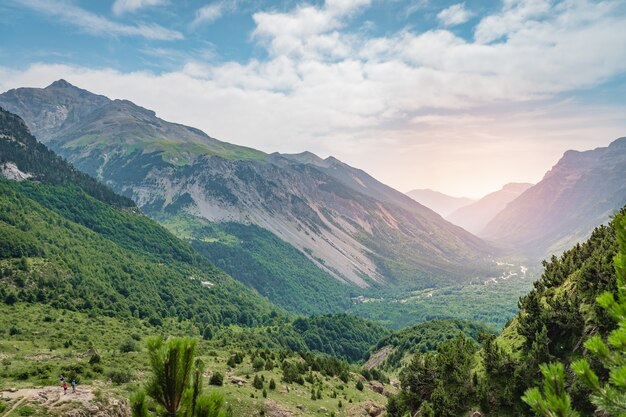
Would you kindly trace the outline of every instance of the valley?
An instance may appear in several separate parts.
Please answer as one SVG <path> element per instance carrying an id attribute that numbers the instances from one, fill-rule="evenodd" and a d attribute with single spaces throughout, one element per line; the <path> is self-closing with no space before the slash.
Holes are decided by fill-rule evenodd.
<path id="1" fill-rule="evenodd" d="M 623 94 L 626 89 L 626 1 L 602 0 L 261 0 L 0 0 L 0 417 L 626 417 L 626 123 Z"/>
<path id="2" fill-rule="evenodd" d="M 28 91 L 52 103 L 62 96 L 73 107 L 86 100 L 95 107 L 78 118 L 80 127 L 62 124 L 46 110 L 30 116 L 51 147 L 78 166 L 78 170 L 37 140 L 21 117 L 0 109 L 0 162 L 4 178 L 0 178 L 0 313 L 4 319 L 0 328 L 0 411 L 7 415 L 127 417 L 156 367 L 150 347 L 156 334 L 193 341 L 211 400 L 221 404 L 212 416 L 406 416 L 432 406 L 438 415 L 454 417 L 471 413 L 487 416 L 529 415 L 524 392 L 540 381 L 539 364 L 549 360 L 569 360 L 590 334 L 581 332 L 583 321 L 605 336 L 616 326 L 594 303 L 602 291 L 614 291 L 619 279 L 613 266 L 623 212 L 603 227 L 599 218 L 589 240 L 539 265 L 539 259 L 512 246 L 484 241 L 365 173 L 331 157 L 323 160 L 312 154 L 269 155 L 220 142 L 190 128 L 165 122 L 130 102 L 118 103 L 59 81 L 46 89 Z M 122 136 L 132 138 L 138 128 L 146 138 L 156 135 L 149 126 L 161 122 L 162 131 L 186 132 L 180 149 L 172 150 L 168 141 L 110 142 L 106 129 L 75 138 L 100 123 L 116 125 Z M 518 196 L 505 203 L 491 195 L 470 205 L 489 225 L 544 184 L 513 186 Z M 78 383 L 78 393 L 60 394 L 59 374 Z M 592 410 L 589 400 L 573 388 L 569 392 L 579 409 Z M 414 387 L 412 378 L 430 374 L 422 390 Z M 495 199 L 502 212 L 498 215 L 486 201 Z"/>

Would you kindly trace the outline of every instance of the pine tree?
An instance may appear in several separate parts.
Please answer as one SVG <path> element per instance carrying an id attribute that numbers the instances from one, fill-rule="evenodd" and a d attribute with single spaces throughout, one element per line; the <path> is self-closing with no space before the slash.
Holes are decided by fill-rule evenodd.
<path id="1" fill-rule="evenodd" d="M 427 401 L 424 401 L 420 407 L 419 412 L 419 416 L 422 417 L 435 417 L 435 413 L 433 408 L 431 404 Z"/>
<path id="2" fill-rule="evenodd" d="M 544 378 L 543 396 L 538 387 L 531 388 L 527 390 L 522 398 L 534 411 L 538 416 L 549 417 L 578 417 L 579 414 L 571 408 L 571 400 L 565 388 L 565 375 L 563 363 L 555 363 L 553 364 L 542 364 L 540 368 Z"/>
<path id="3" fill-rule="evenodd" d="M 202 385 L 203 365 L 201 361 L 194 361 L 195 356 L 196 340 L 189 338 L 171 338 L 164 342 L 161 336 L 149 339 L 147 344 L 152 374 L 146 385 L 145 390 L 134 394 L 131 398 L 131 409 L 133 417 L 148 417 L 147 396 L 164 410 L 164 414 L 168 417 L 180 417 L 184 416 L 197 417 L 223 417 L 223 398 L 218 395 L 202 396 Z"/>
<path id="4" fill-rule="evenodd" d="M 611 292 L 607 292 L 598 297 L 598 303 L 617 321 L 618 327 L 610 333 L 607 339 L 608 345 L 597 335 L 586 341 L 585 346 L 602 364 L 608 370 L 609 378 L 607 383 L 602 383 L 585 358 L 572 363 L 572 368 L 577 375 L 592 392 L 591 401 L 600 410 L 610 415 L 621 416 L 626 415 L 626 215 L 621 215 L 616 221 L 617 236 L 619 251 L 614 260 L 617 279 L 617 301 Z"/>
<path id="5" fill-rule="evenodd" d="M 609 375 L 609 382 L 601 382 L 599 377 L 591 368 L 587 360 L 581 359 L 571 364 L 572 368 L 577 375 L 592 392 L 591 401 L 600 411 L 612 416 L 626 416 L 626 214 L 620 214 L 615 220 L 619 250 L 614 260 L 617 279 L 617 300 L 611 292 L 606 292 L 598 297 L 597 302 L 604 309 L 617 321 L 618 327 L 609 334 L 607 341 L 610 347 L 597 335 L 592 337 L 585 342 L 585 346 L 590 353 L 597 358 L 608 371 Z M 541 369 L 544 376 L 544 398 L 537 388 L 528 389 L 522 399 L 532 407 L 538 415 L 549 417 L 571 417 L 579 415 L 571 409 L 569 396 L 565 390 L 564 383 L 565 378 L 563 364 L 542 365 Z"/>
<path id="6" fill-rule="evenodd" d="M 258 375 L 255 375 L 252 386 L 257 389 L 262 389 L 264 384 L 263 385 L 263 380 Z"/>

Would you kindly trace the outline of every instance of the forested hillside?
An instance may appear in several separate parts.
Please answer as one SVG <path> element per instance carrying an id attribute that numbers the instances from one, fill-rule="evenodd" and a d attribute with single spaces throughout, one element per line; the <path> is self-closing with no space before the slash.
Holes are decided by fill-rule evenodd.
<path id="1" fill-rule="evenodd" d="M 389 331 L 381 326 L 360 318 L 344 315 L 305 318 L 294 321 L 287 313 L 214 266 L 190 246 L 139 212 L 130 200 L 120 197 L 84 174 L 80 173 L 35 140 L 18 117 L 0 109 L 0 143 L 3 161 L 14 163 L 18 169 L 32 175 L 32 179 L 20 181 L 0 178 L 0 299 L 10 306 L 18 303 L 47 304 L 57 309 L 86 312 L 91 315 L 118 318 L 136 317 L 157 328 L 168 318 L 189 322 L 207 339 L 218 333 L 227 344 L 238 345 L 238 338 L 249 341 L 247 346 L 263 346 L 300 351 L 314 350 L 352 361 L 362 360 L 372 344 Z M 231 330 L 220 332 L 232 325 L 253 329 L 234 337 Z"/>
<path id="2" fill-rule="evenodd" d="M 618 250 L 616 231 L 620 228 L 622 235 L 626 237 L 626 208 L 609 225 L 598 227 L 587 241 L 544 263 L 545 271 L 530 293 L 519 301 L 521 312 L 503 331 L 499 337 L 487 337 L 481 350 L 477 350 L 470 340 L 460 337 L 450 342 L 439 345 L 436 353 L 417 354 L 400 375 L 403 391 L 389 401 L 390 416 L 401 416 L 421 409 L 423 414 L 433 411 L 436 416 L 458 416 L 473 409 L 478 409 L 490 416 L 507 416 L 534 415 L 522 398 L 527 389 L 542 385 L 541 363 L 558 362 L 566 363 L 565 383 L 566 393 L 571 397 L 572 407 L 584 415 L 592 415 L 596 407 L 590 400 L 591 390 L 571 371 L 570 364 L 578 358 L 590 358 L 592 368 L 604 382 L 609 374 L 589 352 L 586 341 L 595 336 L 605 339 L 618 324 L 596 300 L 602 293 L 617 294 L 617 278 L 614 260 Z M 626 240 L 623 236 L 623 250 L 626 254 Z M 570 416 L 575 414 L 540 414 Z M 558 399 L 566 394 L 561 390 Z"/>
<path id="3" fill-rule="evenodd" d="M 168 229 L 190 243 L 195 250 L 230 275 L 294 314 L 317 314 L 346 311 L 351 305 L 351 297 L 360 294 L 358 286 L 342 284 L 326 272 L 318 268 L 306 255 L 268 231 L 255 225 L 248 225 L 232 222 L 216 223 L 186 214 L 156 218 Z"/>
<path id="4" fill-rule="evenodd" d="M 18 301 L 45 302 L 57 307 L 119 317 L 135 315 L 157 325 L 165 317 L 189 318 L 198 325 L 238 323 L 245 326 L 253 326 L 272 321 L 274 316 L 283 314 L 266 300 L 253 293 L 213 266 L 191 248 L 153 221 L 140 214 L 131 201 L 119 196 L 73 168 L 36 141 L 18 117 L 0 109 L 0 130 L 3 161 L 13 163 L 22 171 L 31 174 L 35 180 L 16 181 L 0 179 L 0 231 L 0 258 L 3 265 L 1 296 L 8 304 Z M 108 202 L 114 202 L 121 207 L 112 206 Z"/>

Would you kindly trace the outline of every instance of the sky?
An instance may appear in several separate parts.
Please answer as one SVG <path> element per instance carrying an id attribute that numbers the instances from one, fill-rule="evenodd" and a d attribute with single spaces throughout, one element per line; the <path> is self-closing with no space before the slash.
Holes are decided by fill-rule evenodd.
<path id="1" fill-rule="evenodd" d="M 418 188 L 430 188 L 456 196 L 479 197 L 509 182 L 538 182 L 567 149 L 585 150 L 606 145 L 626 132 L 626 0 L 450 0 L 202 0 L 5 0 L 0 3 L 0 89 L 43 87 L 62 77 L 76 86 L 113 98 L 125 98 L 154 111 L 163 119 L 197 127 L 218 139 L 271 152 L 297 153 L 307 150 L 324 157 L 332 155 L 402 191 Z"/>

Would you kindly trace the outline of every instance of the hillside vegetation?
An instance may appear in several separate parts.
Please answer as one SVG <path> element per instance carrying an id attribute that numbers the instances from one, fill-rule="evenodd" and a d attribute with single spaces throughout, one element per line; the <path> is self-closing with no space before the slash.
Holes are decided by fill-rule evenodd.
<path id="1" fill-rule="evenodd" d="M 390 416 L 402 416 L 407 412 L 431 410 L 438 416 L 458 416 L 473 409 L 480 409 L 488 416 L 508 416 L 533 415 L 533 411 L 521 398 L 529 388 L 542 385 L 541 363 L 557 362 L 568 364 L 559 398 L 571 398 L 572 407 L 585 415 L 592 415 L 597 407 L 590 401 L 591 391 L 570 369 L 570 362 L 586 357 L 602 382 L 608 379 L 607 373 L 587 349 L 587 341 L 596 336 L 604 340 L 616 326 L 616 322 L 596 300 L 602 293 L 617 294 L 617 278 L 614 260 L 618 251 L 616 232 L 619 227 L 622 235 L 626 234 L 626 209 L 622 209 L 609 225 L 598 227 L 587 241 L 544 263 L 545 271 L 530 293 L 520 299 L 520 312 L 497 338 L 488 337 L 478 352 L 469 339 L 462 337 L 438 346 L 436 353 L 417 354 L 399 376 L 404 390 L 389 402 Z M 626 254 L 626 237 L 623 241 L 622 251 Z M 573 414 L 549 414 L 544 416 Z"/>
<path id="2" fill-rule="evenodd" d="M 319 314 L 331 312 L 342 312 L 349 308 L 352 303 L 350 297 L 359 293 L 358 287 L 341 283 L 319 268 L 303 253 L 266 230 L 257 226 L 231 222 L 215 223 L 200 218 L 187 215 L 177 215 L 169 217 L 156 217 L 166 228 L 190 243 L 195 250 L 221 269 L 241 282 L 254 289 L 274 303 L 295 314 Z"/>

